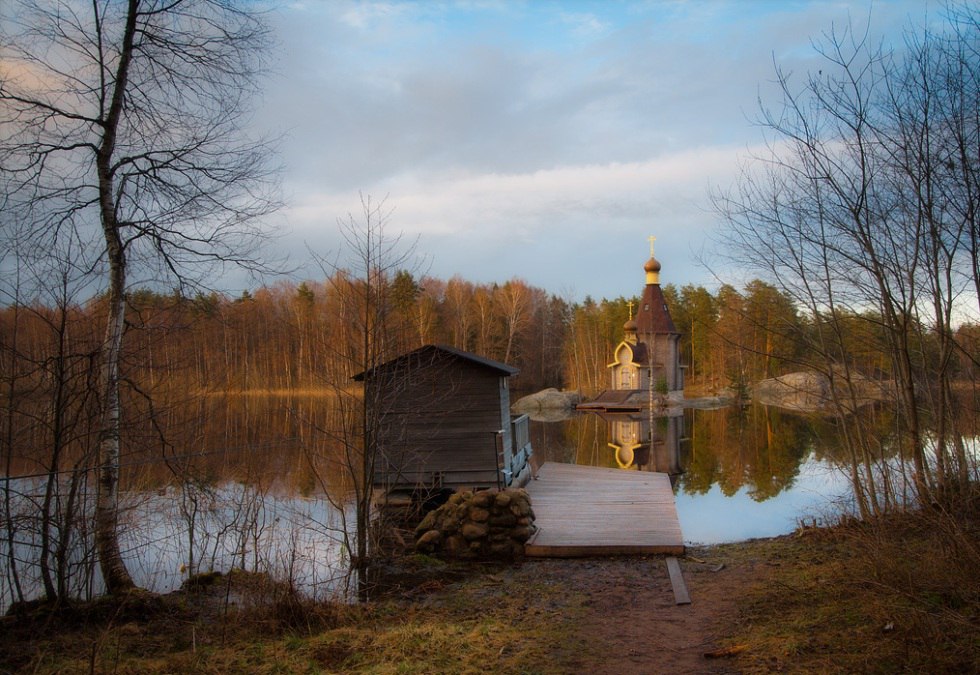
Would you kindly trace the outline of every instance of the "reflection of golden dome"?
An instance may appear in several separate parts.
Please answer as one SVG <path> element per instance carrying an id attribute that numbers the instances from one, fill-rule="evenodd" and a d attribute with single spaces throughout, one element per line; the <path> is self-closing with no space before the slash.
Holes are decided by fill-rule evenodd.
<path id="1" fill-rule="evenodd" d="M 632 448 L 612 446 L 616 448 L 615 458 L 620 468 L 627 469 L 633 465 L 634 453 Z"/>

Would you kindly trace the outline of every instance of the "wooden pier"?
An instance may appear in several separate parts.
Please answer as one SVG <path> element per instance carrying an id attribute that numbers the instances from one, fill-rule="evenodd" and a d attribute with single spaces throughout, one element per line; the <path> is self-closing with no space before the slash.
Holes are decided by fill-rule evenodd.
<path id="1" fill-rule="evenodd" d="M 648 392 L 629 390 L 606 390 L 591 401 L 580 403 L 576 406 L 577 410 L 597 412 L 637 412 L 650 407 L 650 397 Z"/>
<path id="2" fill-rule="evenodd" d="M 582 466 L 549 462 L 540 467 L 536 480 L 532 480 L 526 487 L 530 495 L 538 530 L 525 547 L 525 554 L 531 557 L 572 557 L 650 554 L 682 555 L 684 551 L 683 539 L 668 474 Z"/>

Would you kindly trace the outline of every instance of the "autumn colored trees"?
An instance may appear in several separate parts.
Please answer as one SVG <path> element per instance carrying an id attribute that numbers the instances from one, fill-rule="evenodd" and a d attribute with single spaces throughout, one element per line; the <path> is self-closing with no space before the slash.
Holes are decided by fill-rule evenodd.
<path id="1" fill-rule="evenodd" d="M 216 293 L 185 295 L 141 289 L 127 294 L 131 327 L 123 352 L 127 378 L 148 393 L 170 390 L 214 392 L 316 389 L 351 376 L 351 365 L 337 354 L 337 344 L 350 339 L 354 306 L 343 298 L 359 282 L 343 268 L 320 280 L 282 281 L 231 297 Z M 386 330 L 393 354 L 429 343 L 446 344 L 520 367 L 515 383 L 522 392 L 554 386 L 594 393 L 609 387 L 607 365 L 628 317 L 628 302 L 639 297 L 572 302 L 516 279 L 499 284 L 474 284 L 455 276 L 447 281 L 397 270 L 386 283 L 391 310 Z M 820 340 L 828 327 L 800 311 L 785 292 L 756 279 L 740 290 L 724 284 L 714 293 L 701 286 L 663 287 L 674 323 L 682 333 L 681 353 L 691 391 L 726 388 L 736 381 L 750 383 L 803 368 L 806 362 L 801 352 L 811 341 Z M 881 338 L 871 314 L 843 313 L 837 318 L 844 346 L 865 375 L 883 378 L 892 377 L 891 362 L 872 345 Z M 9 342 L 61 310 L 35 303 L 27 307 L 11 303 L 1 310 L 4 338 Z M 64 309 L 81 328 L 72 328 L 72 339 L 91 332 L 105 315 L 102 296 L 83 302 L 72 302 Z M 965 379 L 977 368 L 973 359 L 953 357 L 949 368 Z M 964 323 L 954 332 L 967 351 L 976 339 L 976 324 Z M 918 348 L 924 354 L 939 353 L 940 347 L 926 336 Z M 32 341 L 33 350 L 50 350 L 47 341 Z M 5 368 L 6 382 L 14 371 Z"/>
<path id="2" fill-rule="evenodd" d="M 199 493 L 209 476 L 239 474 L 251 481 L 272 471 L 304 490 L 342 495 L 360 480 L 340 470 L 337 457 L 358 461 L 360 432 L 352 431 L 344 446 L 342 424 L 356 424 L 359 389 L 350 377 L 369 362 L 364 360 L 363 274 L 336 268 L 318 280 L 282 281 L 233 296 L 137 290 L 126 295 L 129 322 L 120 362 L 124 418 L 120 477 L 124 488 L 165 484 L 169 469 Z M 23 540 L 25 529 L 39 526 L 37 544 L 47 590 L 60 597 L 78 581 L 69 554 L 72 545 L 89 535 L 83 513 L 93 466 L 97 466 L 98 410 L 96 402 L 97 355 L 107 308 L 104 296 L 90 298 L 54 293 L 25 302 L 12 293 L 0 311 L 0 456 L 7 476 L 34 476 L 42 482 L 30 523 L 19 516 L 5 519 L 7 541 Z M 514 383 L 517 394 L 550 386 L 581 390 L 587 396 L 608 388 L 608 362 L 629 314 L 628 298 L 573 303 L 516 279 L 502 284 L 474 284 L 458 277 L 445 281 L 395 268 L 375 278 L 374 296 L 385 325 L 368 344 L 381 346 L 372 363 L 427 343 L 446 343 L 502 360 L 507 356 L 522 371 Z M 713 292 L 699 286 L 663 287 L 670 311 L 679 330 L 690 395 L 707 394 L 809 367 L 808 345 L 834 339 L 848 353 L 851 367 L 883 383 L 892 381 L 893 362 L 879 350 L 883 331 L 873 314 L 839 314 L 834 324 L 811 319 L 774 286 L 755 280 L 740 289 L 726 285 Z M 822 425 L 820 433 L 866 434 L 882 443 L 877 456 L 896 457 L 896 416 L 869 410 L 867 414 Z M 744 457 L 735 422 L 724 429 L 697 429 L 695 433 L 714 435 L 734 466 L 743 461 L 745 478 L 763 491 L 779 487 L 765 476 L 767 457 Z M 958 392 L 966 395 L 976 383 L 976 360 L 957 357 L 948 365 Z M 295 466 L 279 466 L 260 449 L 275 439 L 306 459 Z M 957 327 L 956 342 L 975 355 L 980 333 L 975 323 Z M 685 489 L 699 490 L 717 468 L 695 465 L 684 480 Z M 915 334 L 918 354 L 940 354 L 940 345 L 925 330 Z M 228 402 L 243 412 L 238 420 L 226 420 Z M 3 499 L 16 500 L 21 488 L 8 484 Z M 781 446 L 793 439 L 768 438 L 769 447 Z M 863 467 L 854 490 L 866 490 Z M 767 416 L 754 433 L 770 429 Z"/>

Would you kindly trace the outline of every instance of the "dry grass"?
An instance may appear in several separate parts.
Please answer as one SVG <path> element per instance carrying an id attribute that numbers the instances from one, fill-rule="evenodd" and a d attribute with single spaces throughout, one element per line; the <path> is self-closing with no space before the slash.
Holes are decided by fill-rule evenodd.
<path id="1" fill-rule="evenodd" d="M 980 672 L 980 554 L 980 521 L 975 504 L 965 504 L 956 516 L 936 511 L 900 515 L 870 523 L 848 522 L 828 530 L 811 530 L 779 547 L 780 556 L 770 559 L 770 573 L 746 594 L 741 624 L 727 643 L 747 647 L 737 662 L 743 672 L 882 673 L 907 672 Z"/>
<path id="2" fill-rule="evenodd" d="M 164 597 L 137 595 L 127 602 L 99 601 L 85 607 L 4 619 L 0 627 L 0 672 L 74 673 L 93 672 L 162 673 L 431 673 L 558 673 L 573 670 L 607 672 L 610 655 L 599 645 L 585 643 L 579 627 L 597 619 L 571 570 L 589 567 L 548 560 L 547 574 L 537 576 L 533 567 L 521 568 L 519 589 L 510 583 L 512 569 L 481 565 L 453 566 L 418 557 L 403 561 L 384 598 L 358 606 L 316 604 L 300 600 L 285 587 L 260 576 L 239 574 L 203 580 L 196 588 Z M 980 672 L 980 509 L 976 500 L 951 515 L 937 511 L 897 516 L 871 523 L 846 522 L 832 529 L 807 529 L 794 536 L 716 547 L 696 554 L 743 574 L 724 577 L 740 581 L 722 592 L 741 598 L 738 616 L 722 633 L 732 658 L 705 662 L 705 672 L 803 672 L 807 673 Z M 638 632 L 658 630 L 656 624 L 637 628 Z"/>
<path id="3" fill-rule="evenodd" d="M 193 590 L 162 597 L 140 594 L 123 602 L 104 600 L 71 610 L 62 607 L 54 613 L 37 610 L 16 620 L 8 618 L 0 628 L 0 672 L 65 673 L 114 672 L 141 673 L 335 673 L 362 672 L 379 673 L 484 672 L 519 673 L 548 672 L 547 646 L 568 641 L 568 624 L 559 608 L 536 607 L 521 594 L 505 593 L 496 577 L 473 565 L 470 579 L 449 589 L 430 579 L 427 590 L 443 591 L 430 597 L 414 589 L 400 596 L 358 606 L 317 604 L 300 600 L 278 585 L 254 575 L 237 575 L 229 595 L 238 600 L 230 606 L 225 603 L 227 577 L 220 577 Z"/>

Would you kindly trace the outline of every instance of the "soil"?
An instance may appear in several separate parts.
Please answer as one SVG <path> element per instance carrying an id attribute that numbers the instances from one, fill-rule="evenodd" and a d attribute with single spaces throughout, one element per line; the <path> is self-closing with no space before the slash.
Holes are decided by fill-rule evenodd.
<path id="1" fill-rule="evenodd" d="M 498 599 L 514 595 L 514 589 L 525 589 L 519 603 L 508 605 L 515 619 L 532 626 L 537 622 L 564 622 L 568 630 L 555 644 L 542 645 L 543 660 L 534 669 L 542 673 L 630 674 L 635 673 L 739 673 L 737 651 L 724 641 L 736 632 L 739 619 L 737 603 L 748 589 L 766 578 L 768 565 L 778 564 L 778 540 L 763 540 L 716 547 L 693 547 L 679 560 L 692 604 L 677 605 L 663 556 L 571 559 L 530 559 L 513 565 L 459 565 L 414 567 L 409 556 L 388 570 L 386 587 L 381 595 L 403 608 L 405 602 L 424 615 L 427 607 L 482 607 L 499 605 Z M 219 621 L 229 588 L 219 576 L 203 578 L 194 589 L 185 589 L 167 596 L 137 595 L 122 606 L 105 599 L 86 605 L 83 613 L 60 611 L 54 616 L 35 615 L 33 621 L 6 617 L 0 621 L 0 652 L 7 651 L 6 658 L 0 658 L 0 671 L 31 669 L 38 650 L 71 653 L 105 640 L 102 631 L 105 623 L 121 626 L 112 639 L 117 646 L 132 642 L 132 650 L 164 653 L 178 645 L 176 636 L 193 623 Z M 236 574 L 233 594 L 247 596 L 249 584 L 261 582 L 261 575 Z M 330 617 L 313 617 L 302 613 L 299 623 L 307 626 L 312 617 L 324 625 L 334 623 Z M 241 629 L 259 630 L 255 621 L 243 620 Z M 284 618 L 266 611 L 262 616 L 282 624 Z M 43 634 L 45 645 L 42 649 L 35 640 Z"/>
<path id="2" fill-rule="evenodd" d="M 720 548 L 691 549 L 689 556 L 680 562 L 692 603 L 684 605 L 676 604 L 664 557 L 531 560 L 503 573 L 519 586 L 534 584 L 574 590 L 576 639 L 554 649 L 554 665 L 557 671 L 623 675 L 658 672 L 671 673 L 737 673 L 731 661 L 722 655 L 731 651 L 722 642 L 739 619 L 736 601 L 740 595 L 739 590 L 759 582 L 765 571 L 766 561 L 754 558 L 735 561 Z M 545 594 L 545 601 L 553 605 L 562 600 Z"/>

